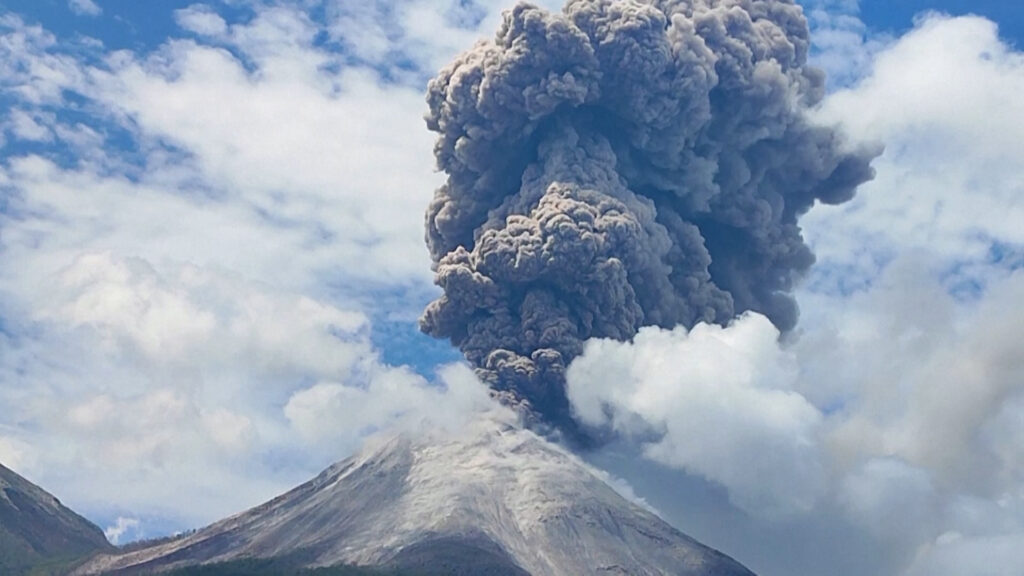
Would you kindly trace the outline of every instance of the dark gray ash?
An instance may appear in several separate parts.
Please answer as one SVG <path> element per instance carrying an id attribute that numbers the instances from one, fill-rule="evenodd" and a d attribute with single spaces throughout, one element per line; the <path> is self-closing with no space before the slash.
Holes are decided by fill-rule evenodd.
<path id="1" fill-rule="evenodd" d="M 428 306 L 420 322 L 425 333 L 451 339 L 499 396 L 563 430 L 576 431 L 564 389 L 564 371 L 589 337 L 629 339 L 644 325 L 689 327 L 701 321 L 724 324 L 748 309 L 764 314 L 784 332 L 795 325 L 799 312 L 790 291 L 815 258 L 803 240 L 797 219 L 818 201 L 834 205 L 851 199 L 857 186 L 873 177 L 870 162 L 881 150 L 849 147 L 835 128 L 813 124 L 807 114 L 824 96 L 824 73 L 808 65 L 809 31 L 802 9 L 790 0 L 570 0 L 560 14 L 522 3 L 506 13 L 499 33 L 456 58 L 429 83 L 427 127 L 438 134 L 435 152 L 439 168 L 448 176 L 427 210 L 426 238 L 443 295 Z"/>

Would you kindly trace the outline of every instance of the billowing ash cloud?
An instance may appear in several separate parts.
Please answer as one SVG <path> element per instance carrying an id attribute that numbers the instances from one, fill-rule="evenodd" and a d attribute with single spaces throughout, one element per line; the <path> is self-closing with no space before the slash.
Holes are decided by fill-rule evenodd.
<path id="1" fill-rule="evenodd" d="M 571 0 L 560 14 L 522 3 L 507 13 L 496 37 L 459 56 L 428 84 L 428 127 L 439 134 L 434 153 L 447 178 L 428 209 L 426 238 L 443 295 L 427 307 L 420 324 L 426 333 L 451 339 L 497 392 L 554 424 L 571 429 L 572 421 L 564 391 L 564 370 L 589 337 L 629 339 L 644 325 L 668 327 L 706 322 L 723 324 L 748 309 L 763 313 L 781 330 L 793 328 L 799 314 L 790 289 L 815 258 L 801 237 L 798 218 L 816 202 L 844 203 L 873 173 L 869 165 L 877 150 L 849 151 L 833 129 L 812 124 L 805 115 L 824 95 L 824 73 L 807 65 L 808 29 L 801 9 L 790 0 Z"/>

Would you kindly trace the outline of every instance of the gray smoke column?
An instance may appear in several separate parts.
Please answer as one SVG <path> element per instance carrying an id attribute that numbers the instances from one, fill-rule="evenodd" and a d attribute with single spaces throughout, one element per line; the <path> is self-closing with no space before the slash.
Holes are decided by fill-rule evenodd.
<path id="1" fill-rule="evenodd" d="M 808 26 L 800 8 L 790 0 L 572 0 L 557 14 L 523 3 L 508 11 L 497 35 L 456 58 L 429 83 L 427 127 L 439 134 L 435 149 L 438 165 L 448 176 L 428 208 L 426 238 L 443 295 L 428 306 L 420 322 L 425 333 L 451 339 L 499 395 L 565 430 L 574 429 L 564 389 L 564 369 L 592 336 L 628 340 L 643 326 L 690 326 L 702 321 L 724 324 L 747 309 L 763 313 L 782 330 L 793 328 L 799 314 L 790 290 L 815 259 L 801 235 L 797 219 L 817 201 L 834 204 L 850 200 L 856 187 L 874 176 L 869 163 L 880 150 L 849 150 L 834 129 L 811 124 L 805 112 L 824 96 L 824 73 L 806 65 L 809 46 Z"/>

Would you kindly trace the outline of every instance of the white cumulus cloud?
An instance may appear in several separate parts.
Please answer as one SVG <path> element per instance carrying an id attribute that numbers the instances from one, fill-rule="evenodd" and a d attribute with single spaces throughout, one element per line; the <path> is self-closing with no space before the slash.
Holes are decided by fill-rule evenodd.
<path id="1" fill-rule="evenodd" d="M 118 517 L 113 525 L 108 527 L 104 530 L 104 534 L 111 543 L 116 545 L 120 543 L 125 536 L 138 531 L 140 526 L 140 521 L 134 518 Z"/>
<path id="2" fill-rule="evenodd" d="M 691 332 L 682 327 L 669 331 L 653 328 L 642 329 L 632 342 L 622 343 L 609 340 L 591 341 L 568 371 L 569 397 L 579 418 L 592 425 L 610 424 L 612 428 L 638 439 L 647 458 L 697 474 L 724 485 L 737 506 L 756 513 L 781 514 L 810 509 L 823 488 L 822 469 L 816 451 L 816 436 L 823 417 L 816 408 L 791 389 L 796 376 L 795 358 L 777 347 L 778 330 L 762 315 L 747 314 L 726 328 L 699 324 Z"/>
<path id="3" fill-rule="evenodd" d="M 102 8 L 93 0 L 68 0 L 68 6 L 75 14 L 94 17 L 102 14 Z"/>
<path id="4" fill-rule="evenodd" d="M 219 36 L 227 32 L 227 24 L 225 20 L 208 6 L 200 4 L 194 4 L 184 9 L 176 10 L 174 14 L 176 22 L 184 29 L 205 36 Z"/>

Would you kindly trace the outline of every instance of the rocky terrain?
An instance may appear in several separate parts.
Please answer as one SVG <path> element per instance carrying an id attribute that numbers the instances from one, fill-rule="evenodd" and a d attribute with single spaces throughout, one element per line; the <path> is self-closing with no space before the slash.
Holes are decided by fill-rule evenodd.
<path id="1" fill-rule="evenodd" d="M 6 575 L 63 573 L 69 570 L 68 566 L 77 559 L 99 552 L 110 552 L 114 550 L 100 529 L 61 504 L 56 498 L 4 466 L 0 464 L 0 574 Z"/>

